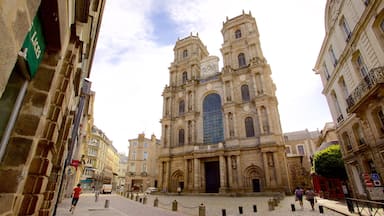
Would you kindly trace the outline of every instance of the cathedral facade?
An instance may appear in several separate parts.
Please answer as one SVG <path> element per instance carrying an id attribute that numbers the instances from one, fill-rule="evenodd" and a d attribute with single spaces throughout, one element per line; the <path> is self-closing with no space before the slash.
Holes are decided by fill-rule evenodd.
<path id="1" fill-rule="evenodd" d="M 263 55 L 260 45 L 259 34 L 255 20 L 251 14 L 244 13 L 223 23 L 222 33 L 224 41 L 221 50 L 223 58 L 223 68 L 219 70 L 219 58 L 215 56 L 210 56 L 207 49 L 198 36 L 191 35 L 183 39 L 178 40 L 174 48 L 174 60 L 169 68 L 170 81 L 163 91 L 162 137 L 159 158 L 159 185 L 161 191 L 176 192 L 179 187 L 183 192 L 196 193 L 242 193 L 280 191 L 285 192 L 290 190 L 286 161 L 284 143 L 278 109 L 278 102 L 275 94 L 276 88 L 271 77 L 271 69 Z"/>

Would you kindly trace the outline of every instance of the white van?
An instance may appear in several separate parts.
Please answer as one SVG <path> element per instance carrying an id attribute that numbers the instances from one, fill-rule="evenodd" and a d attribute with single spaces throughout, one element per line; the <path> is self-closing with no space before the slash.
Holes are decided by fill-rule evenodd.
<path id="1" fill-rule="evenodd" d="M 112 192 L 112 184 L 103 184 L 101 189 L 101 193 L 104 194 L 108 193 L 111 194 Z"/>

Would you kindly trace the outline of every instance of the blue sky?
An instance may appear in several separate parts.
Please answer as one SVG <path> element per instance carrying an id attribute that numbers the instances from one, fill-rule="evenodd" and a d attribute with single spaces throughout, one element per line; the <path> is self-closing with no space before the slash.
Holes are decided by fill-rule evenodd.
<path id="1" fill-rule="evenodd" d="M 227 0 L 223 1 L 211 0 L 109 0 L 106 5 L 91 74 L 92 88 L 96 93 L 94 113 L 95 125 L 105 132 L 120 152 L 128 152 L 128 139 L 137 138 L 138 134 L 144 132 L 147 138 L 154 134 L 159 140 L 161 135 L 161 126 L 159 122 L 162 116 L 162 90 L 169 81 L 169 67 L 174 57 L 173 49 L 176 39 L 198 34 L 210 53 L 220 58 L 220 68 L 222 64 L 220 48 L 223 41 L 221 29 L 226 17 L 232 18 L 241 14 L 243 10 L 248 14 L 249 10 L 255 18 L 259 29 L 261 45 L 264 55 L 271 67 L 273 79 L 276 85 L 280 117 L 283 133 L 307 129 L 311 130 L 322 129 L 325 123 L 332 120 L 325 97 L 321 94 L 322 88 L 320 77 L 312 72 L 324 37 L 324 14 L 325 0 L 310 1 L 306 0 L 268 0 Z"/>

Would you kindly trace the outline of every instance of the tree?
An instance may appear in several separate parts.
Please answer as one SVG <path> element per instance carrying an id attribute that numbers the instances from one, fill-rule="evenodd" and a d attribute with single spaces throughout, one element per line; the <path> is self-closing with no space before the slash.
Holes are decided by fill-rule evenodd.
<path id="1" fill-rule="evenodd" d="M 343 180 L 347 179 L 347 176 L 339 145 L 331 145 L 325 149 L 318 152 L 314 155 L 314 162 L 313 160 L 314 168 L 315 171 L 318 175 L 323 176 L 329 178 L 338 178 Z"/>

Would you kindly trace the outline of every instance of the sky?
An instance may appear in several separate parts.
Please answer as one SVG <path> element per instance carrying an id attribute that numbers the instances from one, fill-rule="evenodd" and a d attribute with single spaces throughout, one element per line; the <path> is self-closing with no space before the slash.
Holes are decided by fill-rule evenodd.
<path id="1" fill-rule="evenodd" d="M 310 131 L 323 129 L 325 123 L 333 121 L 325 97 L 322 93 L 323 88 L 320 77 L 312 71 L 314 67 L 325 35 L 324 16 L 325 0 L 200 0 L 107 0 L 106 4 L 90 78 L 92 82 L 92 90 L 96 92 L 94 108 L 94 124 L 106 134 L 118 151 L 124 153 L 128 152 L 128 140 L 137 138 L 143 132 L 148 139 L 153 133 L 159 140 L 161 136 L 161 123 L 163 104 L 162 93 L 165 85 L 169 84 L 169 67 L 174 58 L 173 48 L 177 40 L 197 33 L 211 55 L 218 56 L 220 68 L 222 67 L 222 56 L 220 50 L 223 40 L 221 30 L 226 17 L 230 19 L 239 15 L 250 12 L 255 17 L 260 35 L 261 48 L 272 70 L 272 78 L 276 86 L 281 125 L 284 133 L 308 129 Z"/>

